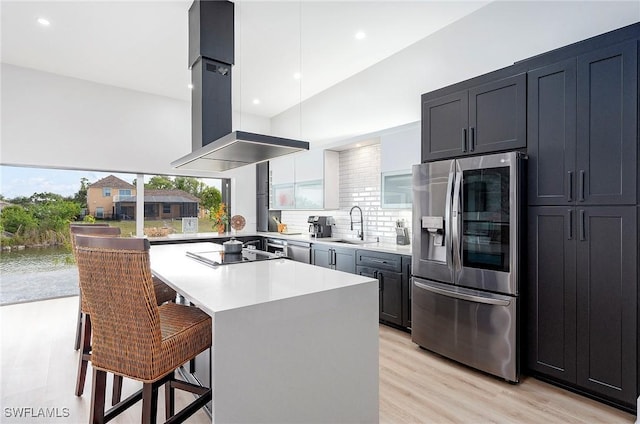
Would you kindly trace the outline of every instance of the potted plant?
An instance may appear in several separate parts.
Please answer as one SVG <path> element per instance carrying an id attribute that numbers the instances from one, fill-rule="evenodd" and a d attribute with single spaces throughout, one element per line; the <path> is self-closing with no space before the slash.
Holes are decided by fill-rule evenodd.
<path id="1" fill-rule="evenodd" d="M 229 222 L 229 217 L 226 211 L 226 206 L 224 203 L 220 203 L 217 207 L 213 207 L 210 212 L 210 216 L 213 223 L 213 229 L 218 231 L 218 233 L 226 233 L 226 226 Z"/>

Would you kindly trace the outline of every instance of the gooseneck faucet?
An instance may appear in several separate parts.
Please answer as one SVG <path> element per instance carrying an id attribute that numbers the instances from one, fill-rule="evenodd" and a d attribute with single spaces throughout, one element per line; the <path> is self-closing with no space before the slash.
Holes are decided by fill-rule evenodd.
<path id="1" fill-rule="evenodd" d="M 360 225 L 360 229 L 358 233 L 358 237 L 362 240 L 364 240 L 363 224 L 363 215 L 362 211 L 360 207 L 356 205 L 352 207 L 349 213 L 350 217 L 350 229 L 353 230 L 353 225 L 354 223 L 352 214 L 354 209 L 358 208 L 360 215 L 360 222 L 359 220 Z M 359 222 L 355 222 L 356 224 Z"/>

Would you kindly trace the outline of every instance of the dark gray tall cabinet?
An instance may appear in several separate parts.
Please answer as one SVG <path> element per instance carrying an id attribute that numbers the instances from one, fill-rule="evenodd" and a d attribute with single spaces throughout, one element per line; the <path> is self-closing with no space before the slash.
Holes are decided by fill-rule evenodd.
<path id="1" fill-rule="evenodd" d="M 256 164 L 256 203 L 257 231 L 269 231 L 269 172 L 269 162 L 267 161 Z"/>
<path id="2" fill-rule="evenodd" d="M 531 70 L 528 74 L 527 136 L 528 164 L 528 283 L 525 290 L 527 301 L 527 366 L 532 373 L 633 411 L 639 391 L 638 360 L 638 39 L 634 39 L 609 45 L 601 40 L 591 41 L 597 48 L 587 49 L 584 43 L 576 48 L 577 55 Z"/>

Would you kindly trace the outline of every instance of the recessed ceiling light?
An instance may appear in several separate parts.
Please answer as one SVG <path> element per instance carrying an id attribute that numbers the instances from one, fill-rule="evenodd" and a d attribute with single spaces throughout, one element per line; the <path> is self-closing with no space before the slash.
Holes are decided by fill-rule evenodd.
<path id="1" fill-rule="evenodd" d="M 260 104 L 260 100 L 256 98 L 257 99 L 253 99 L 253 104 L 256 105 Z"/>
<path id="2" fill-rule="evenodd" d="M 297 72 L 293 74 L 293 78 L 297 80 L 301 79 L 301 73 L 299 72 Z"/>
<path id="3" fill-rule="evenodd" d="M 355 35 L 355 38 L 359 40 L 366 38 L 366 33 L 362 31 L 358 31 Z"/>
<path id="4" fill-rule="evenodd" d="M 50 21 L 44 18 L 41 17 L 37 19 L 37 22 L 43 26 L 48 26 L 50 25 Z"/>
<path id="5" fill-rule="evenodd" d="M 195 86 L 191 83 L 189 83 L 188 86 L 189 89 L 193 89 L 194 87 Z"/>

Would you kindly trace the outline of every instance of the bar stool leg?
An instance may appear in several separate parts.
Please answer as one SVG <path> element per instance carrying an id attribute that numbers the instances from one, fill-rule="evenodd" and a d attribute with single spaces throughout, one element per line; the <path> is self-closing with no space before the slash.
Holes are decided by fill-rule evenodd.
<path id="1" fill-rule="evenodd" d="M 78 315 L 77 324 L 76 335 L 75 339 L 74 350 L 79 350 L 81 342 L 82 321 L 83 317 L 83 313 L 81 310 L 81 295 L 79 295 Z"/>
<path id="2" fill-rule="evenodd" d="M 142 424 L 156 424 L 157 420 L 157 403 L 158 397 L 157 386 L 153 383 L 143 383 L 142 403 Z"/>
<path id="3" fill-rule="evenodd" d="M 91 346 L 91 322 L 89 314 L 84 314 L 81 335 L 81 351 L 79 357 L 79 362 L 77 376 L 76 390 L 75 392 L 76 396 L 80 396 L 83 394 L 86 377 L 87 366 L 90 358 Z"/>
<path id="4" fill-rule="evenodd" d="M 165 420 L 167 420 L 175 415 L 175 390 L 172 385 L 170 380 L 165 383 Z M 171 379 L 173 380 L 175 377 L 175 371 L 173 371 Z"/>
<path id="5" fill-rule="evenodd" d="M 92 396 L 90 412 L 90 422 L 94 424 L 104 424 L 105 408 L 106 376 L 106 372 L 104 371 L 93 369 L 93 377 Z"/>
<path id="6" fill-rule="evenodd" d="M 121 401 L 122 387 L 123 381 L 123 377 L 119 375 L 114 374 L 113 378 L 112 399 L 112 405 L 115 405 Z"/>

